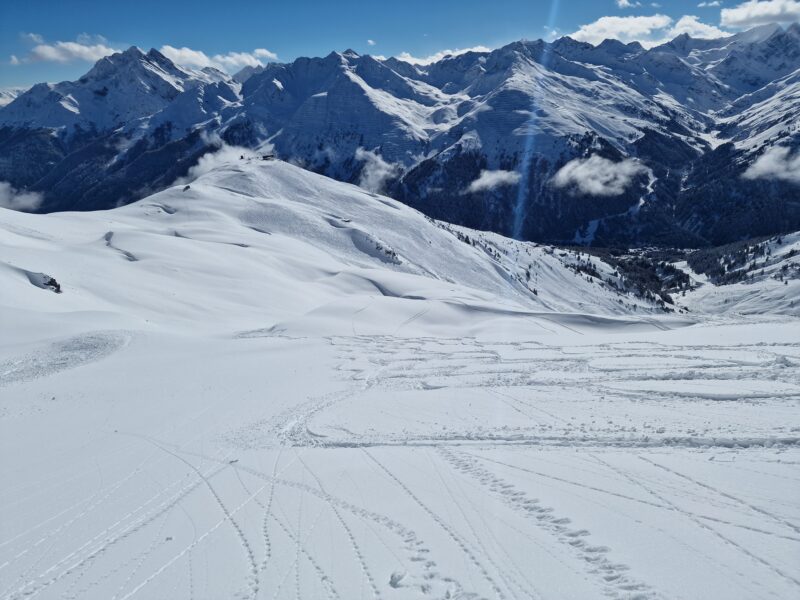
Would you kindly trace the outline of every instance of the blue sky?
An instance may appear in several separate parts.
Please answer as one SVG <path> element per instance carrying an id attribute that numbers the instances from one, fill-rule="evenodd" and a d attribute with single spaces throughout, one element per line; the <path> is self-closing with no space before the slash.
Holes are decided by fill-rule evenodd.
<path id="1" fill-rule="evenodd" d="M 41 81 L 56 81 L 79 78 L 101 55 L 133 45 L 147 49 L 155 47 L 188 66 L 213 65 L 232 72 L 245 65 L 276 59 L 288 61 L 300 56 L 318 56 L 345 49 L 387 56 L 407 54 L 420 60 L 442 51 L 480 46 L 494 48 L 514 40 L 570 35 L 596 43 L 607 37 L 638 39 L 652 44 L 686 31 L 698 37 L 711 37 L 777 19 L 785 23 L 800 19 L 800 0 L 706 0 L 661 0 L 657 2 L 629 0 L 410 0 L 395 2 L 375 0 L 309 0 L 244 2 L 240 0 L 177 2 L 142 0 L 120 2 L 84 0 L 4 0 L 0 2 L 0 87 L 25 86 Z"/>

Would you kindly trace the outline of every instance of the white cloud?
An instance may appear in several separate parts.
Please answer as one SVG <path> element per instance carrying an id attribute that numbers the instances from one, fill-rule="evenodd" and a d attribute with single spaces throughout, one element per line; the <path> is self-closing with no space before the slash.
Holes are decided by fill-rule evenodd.
<path id="1" fill-rule="evenodd" d="M 20 62 L 21 62 L 17 56 L 12 54 L 10 57 L 9 62 L 12 66 L 16 66 L 20 64 Z"/>
<path id="2" fill-rule="evenodd" d="M 800 150 L 791 155 L 791 150 L 787 147 L 772 147 L 759 157 L 748 169 L 743 176 L 746 179 L 775 179 L 792 183 L 800 184 Z"/>
<path id="3" fill-rule="evenodd" d="M 263 66 L 264 61 L 274 61 L 278 59 L 275 53 L 263 48 L 256 49 L 249 53 L 245 52 L 231 52 L 224 54 L 208 55 L 201 51 L 185 47 L 178 48 L 168 45 L 163 45 L 160 50 L 167 58 L 180 65 L 192 68 L 201 68 L 210 67 L 231 73 L 238 71 L 247 66 L 254 67 Z"/>
<path id="4" fill-rule="evenodd" d="M 701 22 L 697 16 L 689 15 L 685 15 L 679 19 L 671 29 L 667 35 L 667 39 L 672 39 L 677 36 L 685 33 L 694 38 L 707 39 L 713 39 L 730 36 L 731 34 L 712 25 Z"/>
<path id="5" fill-rule="evenodd" d="M 406 51 L 397 56 L 398 59 L 416 65 L 427 65 L 438 61 L 448 56 L 456 56 L 471 52 L 491 52 L 491 48 L 484 46 L 476 46 L 471 48 L 459 49 L 446 49 L 425 57 L 415 57 Z"/>
<path id="6" fill-rule="evenodd" d="M 75 41 L 66 41 L 46 42 L 40 34 L 32 33 L 19 34 L 23 40 L 29 43 L 35 44 L 26 55 L 20 58 L 15 55 L 11 55 L 10 64 L 15 65 L 34 62 L 54 62 L 65 63 L 75 61 L 82 61 L 93 62 L 119 51 L 109 45 L 107 40 L 102 36 L 83 33 L 78 36 Z"/>
<path id="7" fill-rule="evenodd" d="M 702 23 L 697 16 L 689 15 L 682 16 L 676 23 L 670 16 L 662 14 L 657 14 L 649 16 L 605 16 L 592 23 L 581 26 L 579 30 L 569 36 L 574 39 L 591 43 L 596 45 L 607 39 L 616 39 L 626 43 L 637 41 L 646 47 L 652 47 L 666 42 L 683 33 L 687 33 L 693 37 L 712 38 L 724 37 L 730 34 L 712 25 Z"/>
<path id="8" fill-rule="evenodd" d="M 376 44 L 375 40 L 369 39 L 368 38 L 367 43 L 370 46 L 375 46 Z"/>
<path id="9" fill-rule="evenodd" d="M 185 177 L 178 178 L 172 185 L 183 185 L 188 184 L 218 167 L 238 162 L 242 156 L 253 160 L 259 156 L 250 149 L 228 145 L 214 132 L 210 133 L 202 132 L 201 137 L 206 145 L 218 148 L 201 156 L 197 164 L 191 167 Z M 271 152 L 271 146 L 265 145 L 261 150 L 267 153 Z"/>
<path id="10" fill-rule="evenodd" d="M 253 54 L 258 58 L 270 61 L 278 61 L 278 55 L 272 51 L 262 48 L 258 48 L 254 50 Z"/>
<path id="11" fill-rule="evenodd" d="M 34 192 L 30 192 L 16 189 L 8 182 L 0 181 L 0 207 L 14 210 L 25 211 L 30 211 L 34 210 L 40 206 L 43 199 L 42 193 Z"/>
<path id="12" fill-rule="evenodd" d="M 697 7 L 703 8 L 720 7 L 722 3 L 720 0 L 714 0 L 710 1 L 704 1 L 699 3 Z"/>
<path id="13" fill-rule="evenodd" d="M 641 3 L 637 1 L 625 0 L 616 0 L 617 6 L 622 9 L 632 8 L 641 6 Z"/>
<path id="14" fill-rule="evenodd" d="M 82 61 L 93 62 L 117 52 L 117 50 L 103 44 L 94 44 L 88 45 L 77 42 L 65 42 L 59 41 L 52 44 L 41 44 L 34 47 L 26 58 L 28 61 L 35 62 L 39 61 L 68 62 L 78 60 Z"/>
<path id="15" fill-rule="evenodd" d="M 44 39 L 42 35 L 36 33 L 26 32 L 21 32 L 20 37 L 24 40 L 36 44 L 43 44 L 45 43 Z"/>
<path id="16" fill-rule="evenodd" d="M 43 40 L 39 34 L 21 34 L 27 40 L 37 44 L 21 59 L 12 54 L 9 64 L 18 65 L 24 62 L 37 62 L 41 61 L 64 62 L 79 60 L 93 62 L 119 51 L 109 46 L 106 38 L 96 35 L 82 34 L 77 37 L 76 41 L 47 43 L 37 43 Z M 250 52 L 232 52 L 210 56 L 201 51 L 185 47 L 177 48 L 165 44 L 160 50 L 163 54 L 178 64 L 194 68 L 213 67 L 223 71 L 234 72 L 246 66 L 263 66 L 265 61 L 274 61 L 279 58 L 274 52 L 260 47 Z"/>
<path id="17" fill-rule="evenodd" d="M 558 38 L 560 32 L 558 28 L 550 28 L 546 26 L 544 28 L 545 33 L 543 39 L 547 41 L 552 41 Z"/>
<path id="18" fill-rule="evenodd" d="M 660 14 L 649 16 L 631 16 L 627 17 L 607 16 L 602 17 L 592 23 L 582 26 L 574 33 L 570 37 L 579 41 L 584 41 L 597 45 L 606 39 L 616 39 L 625 42 L 648 40 L 660 35 L 666 29 L 672 25 L 673 21 L 669 16 Z"/>
<path id="19" fill-rule="evenodd" d="M 494 189 L 498 187 L 515 185 L 520 181 L 520 176 L 519 172 L 500 170 L 491 171 L 489 170 L 482 170 L 480 176 L 475 180 L 471 182 L 466 191 L 470 193 L 475 193 L 487 191 Z"/>
<path id="20" fill-rule="evenodd" d="M 800 21 L 800 0 L 750 0 L 729 9 L 721 9 L 721 22 L 722 26 L 741 28 L 749 28 L 759 25 L 775 23 L 788 23 Z"/>
<path id="21" fill-rule="evenodd" d="M 651 173 L 650 169 L 637 160 L 633 159 L 624 159 L 617 163 L 597 155 L 584 159 L 574 159 L 563 166 L 554 176 L 551 181 L 556 188 L 570 188 L 585 195 L 598 196 L 617 196 L 623 194 L 630 185 L 635 177 L 642 174 Z"/>
<path id="22" fill-rule="evenodd" d="M 97 34 L 89 34 L 84 32 L 80 34 L 76 37 L 76 41 L 81 44 L 85 45 L 98 44 L 108 44 L 108 40 L 104 36 Z"/>
<path id="23" fill-rule="evenodd" d="M 160 48 L 160 52 L 165 56 L 174 62 L 187 67 L 201 68 L 211 66 L 211 59 L 205 53 L 185 47 L 180 48 L 176 48 L 169 45 L 165 45 Z"/>
<path id="24" fill-rule="evenodd" d="M 355 153 L 355 159 L 365 163 L 362 169 L 358 185 L 365 189 L 375 193 L 380 193 L 384 188 L 387 181 L 399 175 L 400 169 L 398 165 L 387 163 L 381 156 L 374 152 L 359 147 Z"/>

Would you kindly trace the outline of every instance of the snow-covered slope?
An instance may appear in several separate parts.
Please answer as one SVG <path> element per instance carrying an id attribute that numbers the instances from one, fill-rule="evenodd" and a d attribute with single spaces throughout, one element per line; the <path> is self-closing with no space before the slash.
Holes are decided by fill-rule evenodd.
<path id="1" fill-rule="evenodd" d="M 753 312 L 754 296 L 767 303 L 760 308 L 791 314 L 800 283 L 791 250 L 797 238 L 788 235 L 764 274 L 739 286 L 706 284 L 677 299 L 673 307 L 651 294 L 637 293 L 639 284 L 621 269 L 588 254 L 525 242 L 437 222 L 400 203 L 278 161 L 266 161 L 243 150 L 229 149 L 204 159 L 208 171 L 188 183 L 182 182 L 136 203 L 109 211 L 33 215 L 4 210 L 0 214 L 4 308 L 7 315 L 34 309 L 56 314 L 86 311 L 139 326 L 148 321 L 195 327 L 199 322 L 224 329 L 268 328 L 317 331 L 368 330 L 401 332 L 442 325 L 465 319 L 479 328 L 504 315 L 516 315 L 532 324 L 540 319 L 593 326 L 608 318 L 627 323 L 633 316 L 663 315 L 667 310 L 685 314 L 674 322 L 685 324 L 693 313 Z"/>
<path id="2" fill-rule="evenodd" d="M 800 131 L 800 68 L 785 76 L 774 80 L 756 92 L 742 96 L 723 112 L 721 122 L 723 133 L 731 139 L 737 146 L 749 152 L 768 146 L 787 142 Z"/>
<path id="3" fill-rule="evenodd" d="M 2 88 L 0 91 L 0 108 L 12 102 L 18 96 L 26 90 L 23 88 Z"/>
<path id="4" fill-rule="evenodd" d="M 196 327 L 199 322 L 227 330 L 278 327 L 286 320 L 317 331 L 371 328 L 414 331 L 415 324 L 427 327 L 467 318 L 479 325 L 507 313 L 536 320 L 538 314 L 558 320 L 556 313 L 590 313 L 610 316 L 628 314 L 634 306 L 645 314 L 661 314 L 660 306 L 618 291 L 575 270 L 570 259 L 548 248 L 450 227 L 437 222 L 400 203 L 278 161 L 262 161 L 260 157 L 231 152 L 229 163 L 218 154 L 220 165 L 186 185 L 182 183 L 133 204 L 110 211 L 32 215 L 5 210 L 0 213 L 4 314 L 37 310 L 57 314 L 85 311 L 138 326 L 148 322 Z M 58 282 L 60 294 L 47 293 L 49 277 Z M 592 318 L 564 316 L 565 320 L 592 323 Z"/>
<path id="5" fill-rule="evenodd" d="M 749 315 L 765 315 L 777 314 L 800 315 L 800 233 L 796 232 L 758 243 L 742 244 L 734 251 L 723 248 L 708 252 L 717 254 L 716 264 L 722 267 L 719 271 L 721 277 L 696 272 L 685 262 L 678 265 L 693 278 L 693 289 L 682 296 L 676 296 L 677 305 L 688 308 L 692 311 L 712 315 L 737 313 Z M 726 278 L 733 283 L 717 285 Z"/>

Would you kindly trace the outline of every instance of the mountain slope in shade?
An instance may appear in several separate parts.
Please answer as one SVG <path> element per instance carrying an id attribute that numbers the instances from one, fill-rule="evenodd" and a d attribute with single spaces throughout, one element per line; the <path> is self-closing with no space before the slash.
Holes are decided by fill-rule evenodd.
<path id="1" fill-rule="evenodd" d="M 741 175 L 771 145 L 797 146 L 797 74 L 800 69 L 800 27 L 765 26 L 720 40 L 697 40 L 684 35 L 653 49 L 608 40 L 596 46 L 565 38 L 552 42 L 517 42 L 491 52 L 472 52 L 420 67 L 394 59 L 380 60 L 348 51 L 250 70 L 231 78 L 212 70 L 194 71 L 177 67 L 155 50 L 144 53 L 135 48 L 102 60 L 80 81 L 37 85 L 0 110 L 0 179 L 45 193 L 44 211 L 97 209 L 127 203 L 168 185 L 221 140 L 251 149 L 268 144 L 282 157 L 332 177 L 383 191 L 435 218 L 530 239 L 565 242 L 590 240 L 601 245 L 653 243 L 694 247 L 800 228 L 795 185 L 781 180 L 746 180 Z M 553 176 L 570 161 L 595 155 L 616 163 L 635 158 L 642 167 L 609 194 L 553 185 Z M 517 173 L 502 185 L 473 187 L 485 170 Z"/>

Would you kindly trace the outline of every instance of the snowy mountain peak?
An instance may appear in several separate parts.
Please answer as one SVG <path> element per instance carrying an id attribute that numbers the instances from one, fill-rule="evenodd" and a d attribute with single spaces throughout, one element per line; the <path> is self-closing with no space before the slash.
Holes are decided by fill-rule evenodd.
<path id="1" fill-rule="evenodd" d="M 611 55 L 619 57 L 624 55 L 637 53 L 645 51 L 639 42 L 624 43 L 615 39 L 606 39 L 597 46 L 598 51 L 603 51 Z"/>
<path id="2" fill-rule="evenodd" d="M 123 86 L 130 85 L 154 85 L 160 80 L 164 82 L 177 91 L 182 91 L 183 80 L 190 77 L 189 73 L 183 70 L 157 51 L 152 49 L 147 55 L 136 47 L 132 47 L 127 50 L 101 59 L 96 64 L 79 82 L 83 83 L 90 81 L 102 82 L 106 80 Z M 156 93 L 162 92 L 163 88 L 155 88 Z"/>
<path id="3" fill-rule="evenodd" d="M 183 92 L 199 85 L 231 80 L 228 76 L 214 69 L 199 71 L 181 68 L 154 48 L 146 53 L 133 45 L 125 51 L 102 58 L 79 81 L 35 86 L 5 107 L 0 115 L 0 124 L 34 127 L 66 128 L 66 134 L 71 134 L 74 126 L 84 130 L 103 131 L 123 125 L 132 125 L 136 120 L 153 115 L 165 108 Z"/>
<path id="4" fill-rule="evenodd" d="M 783 31 L 783 27 L 779 24 L 774 23 L 770 24 L 766 24 L 754 27 L 746 31 L 739 33 L 734 36 L 737 42 L 746 43 L 757 43 L 765 40 L 777 33 Z"/>
<path id="5" fill-rule="evenodd" d="M 236 81 L 243 84 L 252 76 L 261 72 L 266 68 L 263 66 L 249 66 L 249 65 L 242 68 L 241 70 L 234 74 L 232 78 Z"/>
<path id="6" fill-rule="evenodd" d="M 100 60 L 99 62 L 109 61 L 113 62 L 121 60 L 139 60 L 147 54 L 142 49 L 134 45 L 121 52 L 113 54 Z M 155 49 L 151 49 L 150 53 L 157 52 Z"/>

